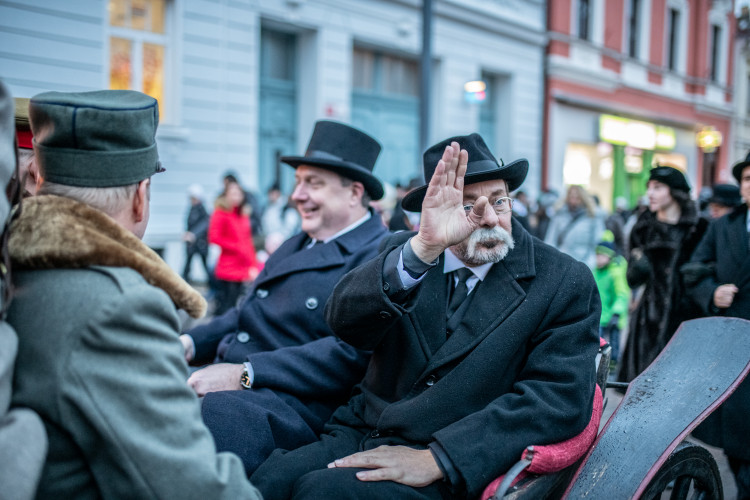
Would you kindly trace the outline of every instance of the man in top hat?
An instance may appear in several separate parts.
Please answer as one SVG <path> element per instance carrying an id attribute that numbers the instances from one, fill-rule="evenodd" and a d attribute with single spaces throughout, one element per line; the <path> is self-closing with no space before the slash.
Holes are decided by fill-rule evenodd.
<path id="1" fill-rule="evenodd" d="M 702 277 L 692 286 L 688 287 L 688 293 L 706 316 L 728 316 L 750 319 L 750 218 L 748 214 L 750 207 L 750 153 L 745 160 L 734 165 L 732 172 L 739 185 L 739 189 L 744 203 L 737 206 L 727 214 L 711 222 L 706 232 L 691 258 L 689 268 L 696 275 L 696 266 L 703 270 Z M 710 444 L 724 449 L 737 483 L 738 499 L 750 498 L 750 394 L 750 382 L 746 379 L 723 405 L 708 417 L 694 433 L 699 438 Z"/>
<path id="2" fill-rule="evenodd" d="M 252 290 L 238 306 L 207 324 L 194 328 L 181 337 L 185 345 L 187 360 L 196 365 L 215 363 L 192 374 L 188 382 L 203 399 L 202 409 L 204 420 L 215 437 L 218 449 L 233 451 L 241 457 L 248 472 L 252 472 L 277 446 L 289 449 L 314 441 L 334 409 L 349 397 L 352 387 L 361 380 L 369 354 L 343 343 L 335 337 L 323 318 L 324 305 L 335 285 L 344 274 L 375 256 L 380 242 L 387 232 L 381 221 L 368 207 L 370 201 L 383 197 L 383 185 L 371 173 L 381 148 L 377 141 L 361 131 L 337 122 L 320 121 L 316 124 L 305 156 L 283 156 L 282 160 L 295 169 L 296 186 L 291 196 L 301 217 L 301 233 L 291 237 L 273 253 L 254 282 Z"/>
<path id="3" fill-rule="evenodd" d="M 356 394 L 332 416 L 320 441 L 289 452 L 276 450 L 251 478 L 266 498 L 409 499 L 477 498 L 487 484 L 510 467 L 529 444 L 558 442 L 577 435 L 590 420 L 595 388 L 595 363 L 601 307 L 593 277 L 587 266 L 535 239 L 511 215 L 511 192 L 521 186 L 529 165 L 523 158 L 506 165 L 499 164 L 478 134 L 450 138 L 425 151 L 424 168 L 429 184 L 408 194 L 402 202 L 405 209 L 423 213 L 418 233 L 397 233 L 386 240 L 378 257 L 344 276 L 326 305 L 326 317 L 337 336 L 359 348 L 374 350 L 366 374 Z"/>
<path id="4" fill-rule="evenodd" d="M 178 337 L 178 306 L 197 319 L 205 313 L 205 300 L 166 265 L 158 255 L 141 242 L 149 217 L 151 176 L 161 171 L 155 139 L 158 117 L 158 101 L 137 91 L 110 90 L 79 93 L 45 92 L 30 99 L 29 110 L 35 153 L 43 180 L 38 195 L 25 200 L 19 217 L 12 222 L 9 245 L 16 294 L 9 310 L 8 321 L 17 331 L 19 339 L 12 406 L 33 408 L 42 418 L 49 438 L 49 449 L 36 498 L 261 498 L 248 481 L 239 458 L 227 453 L 217 454 L 210 434 L 201 420 L 198 399 L 184 383 L 187 372 Z"/>
<path id="5" fill-rule="evenodd" d="M 738 206 L 743 204 L 739 188 L 732 184 L 716 184 L 713 187 L 711 196 L 707 199 L 709 215 L 711 219 L 717 219 L 733 211 Z"/>

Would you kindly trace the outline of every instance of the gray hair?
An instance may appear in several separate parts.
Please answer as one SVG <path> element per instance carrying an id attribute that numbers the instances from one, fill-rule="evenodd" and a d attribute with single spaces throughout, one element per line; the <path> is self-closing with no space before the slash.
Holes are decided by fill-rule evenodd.
<path id="1" fill-rule="evenodd" d="M 364 208 L 368 208 L 372 200 L 370 195 L 365 188 L 362 195 L 361 203 Z M 340 177 L 342 187 L 346 187 L 351 186 L 355 180 L 353 180 L 340 174 L 336 174 Z"/>
<path id="2" fill-rule="evenodd" d="M 93 207 L 111 216 L 115 216 L 123 210 L 127 208 L 135 193 L 139 183 L 124 186 L 108 187 L 89 187 L 71 186 L 50 182 L 45 180 L 37 194 L 40 195 L 55 195 L 70 198 Z"/>

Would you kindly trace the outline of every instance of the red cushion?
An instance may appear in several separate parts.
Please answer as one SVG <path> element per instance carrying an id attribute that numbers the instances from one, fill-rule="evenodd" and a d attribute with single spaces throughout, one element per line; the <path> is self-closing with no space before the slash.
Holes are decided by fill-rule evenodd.
<path id="1" fill-rule="evenodd" d="M 512 485 L 530 473 L 539 474 L 547 474 L 559 471 L 573 464 L 585 454 L 595 440 L 603 410 L 603 396 L 600 388 L 597 384 L 595 391 L 593 409 L 591 418 L 585 429 L 579 434 L 565 441 L 549 445 L 535 446 L 528 447 L 522 454 L 522 459 L 532 459 L 531 464 L 515 478 Z M 488 500 L 495 492 L 503 480 L 504 474 L 491 482 L 485 489 L 481 497 L 482 500 Z"/>

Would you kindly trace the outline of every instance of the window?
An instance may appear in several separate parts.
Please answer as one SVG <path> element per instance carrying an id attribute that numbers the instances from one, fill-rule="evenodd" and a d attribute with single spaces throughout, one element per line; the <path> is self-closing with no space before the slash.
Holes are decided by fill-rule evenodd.
<path id="1" fill-rule="evenodd" d="M 677 65 L 678 43 L 680 13 L 678 9 L 671 8 L 669 9 L 668 44 L 667 63 L 668 69 L 674 71 Z"/>
<path id="2" fill-rule="evenodd" d="M 413 96 L 418 96 L 419 78 L 418 65 L 416 61 L 355 47 L 353 58 L 353 88 L 384 94 L 391 94 Z"/>
<path id="3" fill-rule="evenodd" d="M 110 0 L 108 4 L 110 32 L 109 89 L 129 89 L 141 91 L 159 100 L 160 114 L 162 120 L 168 115 L 164 105 L 165 69 L 165 58 L 167 46 L 167 39 L 165 21 L 166 9 L 165 0 Z"/>
<path id="4" fill-rule="evenodd" d="M 747 84 L 746 82 L 747 87 L 746 102 L 745 106 L 746 110 L 746 114 L 749 118 L 750 116 L 750 73 L 748 73 L 746 77 L 747 79 Z"/>
<path id="5" fill-rule="evenodd" d="M 638 54 L 639 22 L 639 18 L 640 0 L 630 0 L 629 24 L 628 55 L 632 58 L 637 58 Z"/>
<path id="6" fill-rule="evenodd" d="M 712 25 L 711 42 L 710 80 L 713 82 L 717 82 L 719 70 L 719 46 L 721 38 L 721 30 L 720 26 Z"/>
<path id="7" fill-rule="evenodd" d="M 578 5 L 578 37 L 583 40 L 589 40 L 590 4 L 590 0 L 579 0 Z"/>

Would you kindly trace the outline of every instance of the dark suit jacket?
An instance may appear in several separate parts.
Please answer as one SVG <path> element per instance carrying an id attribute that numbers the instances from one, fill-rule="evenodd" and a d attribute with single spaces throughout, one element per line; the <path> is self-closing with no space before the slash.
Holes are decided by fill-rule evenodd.
<path id="1" fill-rule="evenodd" d="M 748 209 L 746 204 L 712 222 L 693 255 L 690 261 L 715 265 L 715 272 L 687 291 L 706 316 L 716 315 L 750 319 L 750 254 L 746 221 Z M 750 381 L 745 380 L 723 405 L 706 419 L 694 433 L 699 438 L 715 446 L 723 448 L 730 456 L 750 461 Z M 714 292 L 718 285 L 732 283 L 738 286 L 739 290 L 729 308 L 717 310 L 711 307 Z"/>
<path id="2" fill-rule="evenodd" d="M 464 488 L 469 497 L 476 497 L 493 478 L 509 469 L 527 445 L 558 442 L 578 434 L 590 420 L 595 382 L 595 358 L 598 347 L 598 326 L 602 306 L 592 274 L 585 265 L 530 236 L 515 220 L 512 229 L 517 245 L 502 262 L 494 265 L 484 281 L 471 293 L 462 322 L 446 342 L 446 315 L 447 279 L 443 272 L 443 256 L 401 304 L 390 297 L 401 284 L 384 281 L 384 264 L 392 252 L 399 252 L 409 234 L 400 233 L 387 240 L 380 256 L 344 276 L 327 304 L 326 318 L 336 334 L 358 348 L 374 350 L 360 392 L 335 413 L 327 429 L 332 431 L 338 425 L 376 430 L 361 444 L 366 450 L 382 444 L 407 444 L 421 449 L 428 445 L 449 461 L 457 476 L 450 478 L 454 488 Z"/>
<path id="3" fill-rule="evenodd" d="M 375 256 L 380 242 L 387 232 L 379 217 L 374 214 L 368 221 L 331 242 L 308 249 L 302 249 L 309 238 L 303 233 L 293 236 L 272 254 L 254 283 L 251 291 L 240 305 L 209 323 L 186 332 L 194 339 L 196 347 L 195 364 L 204 364 L 212 361 L 236 363 L 251 361 L 254 371 L 254 388 L 264 387 L 290 394 L 298 398 L 339 403 L 347 398 L 353 386 L 360 381 L 369 355 L 336 339 L 323 318 L 324 305 L 338 280 L 348 271 Z"/>

